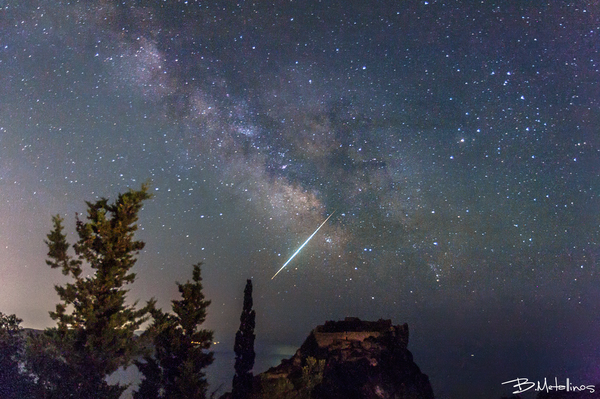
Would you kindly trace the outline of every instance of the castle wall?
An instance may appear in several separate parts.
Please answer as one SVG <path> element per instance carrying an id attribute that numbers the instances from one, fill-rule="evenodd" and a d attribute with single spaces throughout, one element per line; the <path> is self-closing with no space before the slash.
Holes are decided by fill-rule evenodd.
<path id="1" fill-rule="evenodd" d="M 382 334 L 376 331 L 363 331 L 359 332 L 355 331 L 347 331 L 343 332 L 330 333 L 318 332 L 314 332 L 315 338 L 319 347 L 325 347 L 330 345 L 336 341 L 363 341 L 367 338 L 372 337 L 378 337 Z"/>

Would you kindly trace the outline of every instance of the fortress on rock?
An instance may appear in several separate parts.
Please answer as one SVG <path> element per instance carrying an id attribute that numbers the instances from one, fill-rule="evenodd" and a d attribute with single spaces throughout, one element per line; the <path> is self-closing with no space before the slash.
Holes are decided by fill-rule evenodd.
<path id="1" fill-rule="evenodd" d="M 423 374 L 413 360 L 412 354 L 407 349 L 409 335 L 408 324 L 392 325 L 391 320 L 363 321 L 351 316 L 339 321 L 329 321 L 313 329 L 303 344 L 290 359 L 283 360 L 280 365 L 272 368 L 254 377 L 252 389 L 249 397 L 255 399 L 263 398 L 298 399 L 302 398 L 329 399 L 341 398 L 348 399 L 392 398 L 397 399 L 433 399 L 434 395 L 427 375 Z"/>

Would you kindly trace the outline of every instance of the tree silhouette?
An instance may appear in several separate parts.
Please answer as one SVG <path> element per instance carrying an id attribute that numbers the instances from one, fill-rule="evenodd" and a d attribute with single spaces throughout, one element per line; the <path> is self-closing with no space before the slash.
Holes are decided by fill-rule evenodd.
<path id="1" fill-rule="evenodd" d="M 204 369 L 213 363 L 213 352 L 205 352 L 211 345 L 213 332 L 198 328 L 206 319 L 206 311 L 211 301 L 206 300 L 202 292 L 200 263 L 193 266 L 193 282 L 188 281 L 184 284 L 177 283 L 182 300 L 172 300 L 172 309 L 174 314 L 166 313 L 154 307 L 154 303 L 149 304 L 152 306 L 151 314 L 154 320 L 151 326 L 145 334 L 154 344 L 154 356 L 145 356 L 143 361 L 135 362 L 144 376 L 138 391 L 134 393 L 134 399 L 198 399 L 205 398 L 208 385 L 205 376 Z"/>
<path id="2" fill-rule="evenodd" d="M 255 337 L 254 331 L 255 325 L 255 311 L 251 309 L 253 308 L 252 291 L 252 281 L 248 278 L 244 293 L 244 297 L 243 310 L 240 319 L 240 327 L 236 335 L 234 346 L 235 358 L 235 374 L 233 378 L 232 391 L 232 397 L 235 399 L 243 399 L 247 398 L 252 388 L 252 370 L 254 365 L 255 357 L 254 345 Z"/>
<path id="3" fill-rule="evenodd" d="M 20 324 L 22 320 L 13 315 L 6 315 L 0 312 L 0 397 L 4 399 L 21 399 L 33 397 L 33 381 L 26 371 L 22 367 L 25 361 L 25 337 L 24 332 Z"/>
<path id="4" fill-rule="evenodd" d="M 143 201 L 151 197 L 145 184 L 139 190 L 120 194 L 115 202 L 111 204 L 104 198 L 94 202 L 86 202 L 88 208 L 86 220 L 81 220 L 77 214 L 76 229 L 79 238 L 73 246 L 75 258 L 68 254 L 69 245 L 63 232 L 62 218 L 58 215 L 53 218 L 54 227 L 45 241 L 49 249 L 47 264 L 53 268 L 61 268 L 63 274 L 71 277 L 73 282 L 55 288 L 62 302 L 56 305 L 56 310 L 49 315 L 57 322 L 57 327 L 47 330 L 45 336 L 33 345 L 35 370 L 39 377 L 38 384 L 46 389 L 45 397 L 102 398 L 118 398 L 126 387 L 120 384 L 109 385 L 105 378 L 121 367 L 127 367 L 141 351 L 134 333 L 146 319 L 152 303 L 141 309 L 136 309 L 137 303 L 126 305 L 127 285 L 134 282 L 136 276 L 130 270 L 136 262 L 136 256 L 144 246 L 143 242 L 134 239 L 138 217 Z"/>

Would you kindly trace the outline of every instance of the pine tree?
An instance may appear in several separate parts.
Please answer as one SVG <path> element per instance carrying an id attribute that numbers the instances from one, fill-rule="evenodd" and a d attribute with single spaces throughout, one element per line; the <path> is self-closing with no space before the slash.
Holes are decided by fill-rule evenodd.
<path id="1" fill-rule="evenodd" d="M 47 264 L 53 268 L 61 268 L 63 274 L 71 277 L 74 281 L 55 288 L 62 302 L 56 305 L 56 310 L 49 315 L 57 322 L 57 327 L 47 330 L 44 340 L 54 348 L 38 346 L 36 354 L 38 358 L 37 367 L 40 379 L 39 384 L 47 388 L 47 397 L 100 398 L 118 398 L 126 387 L 118 384 L 109 386 L 105 378 L 121 367 L 127 367 L 141 351 L 134 333 L 144 321 L 153 301 L 143 309 L 137 309 L 137 302 L 132 305 L 126 305 L 127 285 L 134 282 L 135 274 L 130 271 L 136 262 L 136 256 L 144 247 L 144 243 L 134 239 L 139 212 L 143 201 L 151 197 L 145 184 L 138 190 L 120 194 L 115 202 L 111 204 L 104 198 L 94 202 L 86 202 L 88 209 L 86 220 L 81 220 L 77 214 L 76 229 L 79 239 L 73 246 L 75 258 L 68 254 L 69 245 L 63 232 L 63 219 L 58 215 L 52 218 L 54 226 L 46 242 L 49 249 Z M 48 371 L 49 361 L 54 363 Z"/>
<path id="2" fill-rule="evenodd" d="M 254 331 L 255 325 L 255 311 L 251 309 L 253 308 L 252 292 L 252 281 L 248 278 L 244 293 L 244 297 L 243 310 L 240 319 L 240 327 L 236 335 L 234 346 L 235 358 L 235 374 L 233 378 L 232 395 L 233 399 L 243 399 L 247 398 L 252 388 L 252 380 L 253 376 L 252 371 L 254 365 L 255 357 L 254 345 L 255 337 Z"/>
<path id="3" fill-rule="evenodd" d="M 198 328 L 205 321 L 207 308 L 210 303 L 202 294 L 201 264 L 193 265 L 193 277 L 192 282 L 188 281 L 184 284 L 177 283 L 182 300 L 172 300 L 173 314 L 164 312 L 152 306 L 151 314 L 154 320 L 146 334 L 152 341 L 154 345 L 154 356 L 145 356 L 144 361 L 135 363 L 144 376 L 138 391 L 134 393 L 134 399 L 198 399 L 205 398 L 208 386 L 205 376 L 204 369 L 213 363 L 213 352 L 206 352 L 212 343 L 213 331 Z"/>

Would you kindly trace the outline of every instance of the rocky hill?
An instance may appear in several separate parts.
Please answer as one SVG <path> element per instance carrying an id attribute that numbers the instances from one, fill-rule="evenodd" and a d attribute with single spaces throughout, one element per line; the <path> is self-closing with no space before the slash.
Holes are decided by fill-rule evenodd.
<path id="1" fill-rule="evenodd" d="M 409 335 L 408 324 L 392 326 L 391 320 L 363 321 L 356 318 L 347 318 L 342 321 L 329 321 L 313 330 L 292 358 L 283 361 L 280 365 L 254 377 L 253 386 L 250 398 L 257 399 L 275 398 L 288 399 L 313 398 L 317 399 L 356 398 L 433 399 L 434 395 L 427 375 L 423 374 L 413 360 L 413 356 L 407 348 Z"/>

